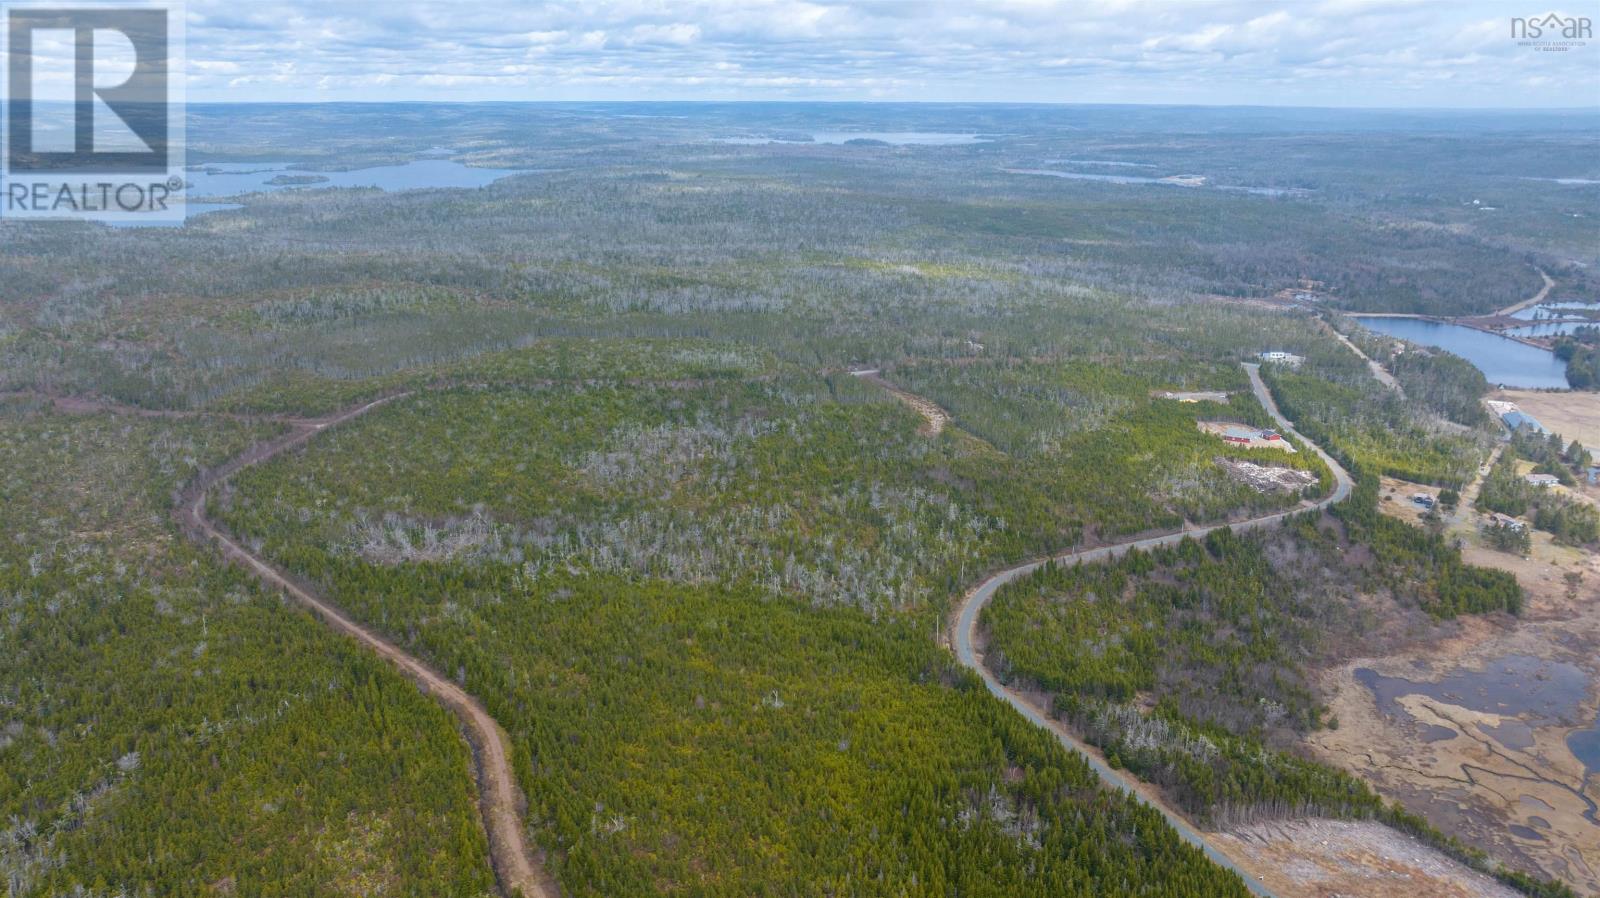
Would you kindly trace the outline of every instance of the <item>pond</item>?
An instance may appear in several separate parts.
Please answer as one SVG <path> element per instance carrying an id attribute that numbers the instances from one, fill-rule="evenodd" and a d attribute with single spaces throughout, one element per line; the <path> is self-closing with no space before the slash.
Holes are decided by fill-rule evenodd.
<path id="1" fill-rule="evenodd" d="M 1369 667 L 1355 670 L 1355 678 L 1372 692 L 1380 709 L 1391 715 L 1401 712 L 1396 700 L 1405 695 L 1421 695 L 1479 712 L 1507 717 L 1521 717 L 1541 723 L 1579 724 L 1578 714 L 1589 690 L 1589 679 L 1583 671 L 1572 664 L 1519 655 L 1512 655 L 1495 660 L 1480 670 L 1460 669 L 1432 682 L 1380 675 Z M 1516 738 L 1518 734 L 1508 731 L 1494 735 Z"/>
<path id="2" fill-rule="evenodd" d="M 1600 774 L 1600 714 L 1588 729 L 1579 730 L 1569 734 L 1566 741 L 1570 752 L 1584 765 L 1586 775 Z"/>
<path id="3" fill-rule="evenodd" d="M 1422 344 L 1444 349 L 1466 359 L 1480 369 L 1490 383 L 1515 388 L 1567 389 L 1569 385 L 1565 375 L 1565 366 L 1552 352 L 1503 337 L 1463 326 L 1416 318 L 1375 317 L 1356 315 L 1361 324 L 1370 330 Z"/>

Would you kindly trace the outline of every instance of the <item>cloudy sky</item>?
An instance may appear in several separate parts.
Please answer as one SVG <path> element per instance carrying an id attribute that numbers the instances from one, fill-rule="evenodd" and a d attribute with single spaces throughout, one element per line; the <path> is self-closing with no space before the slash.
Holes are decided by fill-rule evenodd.
<path id="1" fill-rule="evenodd" d="M 1600 40 L 1559 53 L 1520 45 L 1511 36 L 1510 17 L 1555 13 L 1600 20 L 1600 0 L 1581 0 L 1552 8 L 1518 0 L 783 0 L 382 0 L 188 0 L 189 100 L 565 100 L 592 99 L 826 100 L 949 100 L 1375 106 L 1600 106 Z"/>

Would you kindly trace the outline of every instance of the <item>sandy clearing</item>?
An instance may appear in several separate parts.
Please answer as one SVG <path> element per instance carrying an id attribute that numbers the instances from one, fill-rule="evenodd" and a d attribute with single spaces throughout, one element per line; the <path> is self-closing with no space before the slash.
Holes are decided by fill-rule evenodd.
<path id="1" fill-rule="evenodd" d="M 1236 853 L 1265 871 L 1265 883 L 1285 898 L 1502 898 L 1520 898 L 1520 894 L 1487 876 L 1466 867 L 1414 838 L 1378 823 L 1321 819 L 1251 825 L 1218 835 Z"/>

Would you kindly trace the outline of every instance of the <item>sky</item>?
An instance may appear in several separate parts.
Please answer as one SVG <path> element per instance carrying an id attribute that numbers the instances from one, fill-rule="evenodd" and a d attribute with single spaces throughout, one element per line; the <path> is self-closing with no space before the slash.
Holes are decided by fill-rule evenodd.
<path id="1" fill-rule="evenodd" d="M 567 2 L 476 0 L 187 0 L 188 101 L 773 100 L 1228 104 L 1366 107 L 1600 107 L 1600 39 L 1559 52 L 1522 45 L 1511 34 L 1511 17 L 1585 16 L 1600 23 L 1600 0 L 1542 7 L 1523 0 L 1081 0 L 574 0 Z"/>

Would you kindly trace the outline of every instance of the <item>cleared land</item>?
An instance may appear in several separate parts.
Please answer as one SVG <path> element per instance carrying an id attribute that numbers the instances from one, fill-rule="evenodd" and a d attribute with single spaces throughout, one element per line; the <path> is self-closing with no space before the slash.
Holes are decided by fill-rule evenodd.
<path id="1" fill-rule="evenodd" d="M 1231 422 L 1219 422 L 1203 421 L 1196 423 L 1201 430 L 1233 444 L 1253 448 L 1263 448 L 1276 449 L 1290 453 L 1296 453 L 1295 448 L 1286 439 L 1265 439 L 1260 429 L 1249 425 Z"/>
<path id="2" fill-rule="evenodd" d="M 1377 823 L 1351 821 L 1307 820 L 1249 826 L 1219 836 L 1235 855 L 1251 860 L 1253 867 L 1265 871 L 1263 881 L 1278 894 L 1292 898 L 1343 898 L 1347 896 L 1378 898 L 1515 898 L 1519 893 L 1482 874 L 1465 867 L 1414 838 Z"/>
<path id="3" fill-rule="evenodd" d="M 1600 453 L 1600 393 L 1586 392 L 1547 392 L 1524 390 L 1500 390 L 1489 398 L 1514 403 L 1524 412 L 1539 420 L 1545 427 L 1570 441 L 1575 439 L 1594 452 Z"/>

